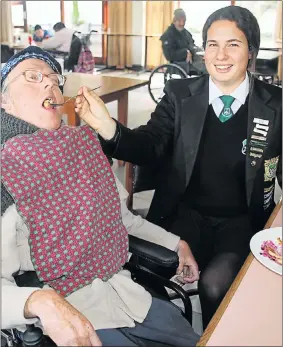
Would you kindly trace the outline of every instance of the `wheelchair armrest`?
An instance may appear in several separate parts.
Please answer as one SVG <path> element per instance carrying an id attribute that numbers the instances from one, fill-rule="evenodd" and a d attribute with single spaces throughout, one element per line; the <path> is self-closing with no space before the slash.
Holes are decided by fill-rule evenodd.
<path id="1" fill-rule="evenodd" d="M 179 262 L 178 256 L 176 252 L 170 250 L 164 247 L 136 237 L 129 234 L 129 250 L 132 254 L 131 262 L 142 266 L 147 268 L 152 271 L 166 278 L 171 278 L 176 272 Z"/>

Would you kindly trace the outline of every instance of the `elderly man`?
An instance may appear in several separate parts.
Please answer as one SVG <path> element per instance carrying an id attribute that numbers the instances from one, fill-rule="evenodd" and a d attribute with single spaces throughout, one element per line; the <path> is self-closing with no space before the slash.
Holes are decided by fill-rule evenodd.
<path id="1" fill-rule="evenodd" d="M 186 18 L 186 14 L 183 9 L 179 8 L 174 11 L 173 22 L 167 29 L 160 38 L 162 42 L 162 46 L 163 52 L 166 58 L 169 62 L 178 64 L 188 73 L 192 72 L 192 71 L 201 73 L 206 71 L 204 63 L 202 61 L 202 57 L 197 54 L 197 48 L 190 32 L 185 29 Z"/>
<path id="2" fill-rule="evenodd" d="M 189 243 L 201 270 L 200 281 L 198 282 L 204 327 L 208 324 L 241 267 L 249 251 L 249 242 L 254 233 L 263 228 L 275 205 L 274 201 L 275 179 L 282 185 L 282 90 L 275 86 L 264 83 L 254 78 L 248 71 L 254 64 L 260 45 L 260 30 L 257 20 L 249 10 L 238 6 L 229 6 L 218 10 L 209 16 L 203 28 L 203 39 L 205 50 L 205 63 L 209 74 L 197 78 L 172 80 L 165 86 L 165 95 L 158 105 L 149 122 L 145 125 L 132 130 L 111 119 L 105 106 L 101 108 L 102 102 L 85 91 L 90 107 L 90 112 L 81 111 L 81 117 L 100 133 L 105 153 L 119 159 L 141 165 L 158 163 L 162 170 L 156 184 L 155 194 L 148 214 L 147 219 L 180 236 Z"/>
<path id="3" fill-rule="evenodd" d="M 96 133 L 88 126 L 69 127 L 62 124 L 60 109 L 51 107 L 50 104 L 63 102 L 61 90 L 66 79 L 61 74 L 60 65 L 46 52 L 37 47 L 29 47 L 11 58 L 2 71 L 2 103 L 1 126 L 2 161 L 1 202 L 2 226 L 1 231 L 2 253 L 2 328 L 13 328 L 30 323 L 38 323 L 58 346 L 98 346 L 102 344 L 108 346 L 173 345 L 182 346 L 195 345 L 198 338 L 178 308 L 171 303 L 154 298 L 141 286 L 132 281 L 128 272 L 122 269 L 128 257 L 128 232 L 139 237 L 177 251 L 180 258 L 179 272 L 187 273 L 183 279 L 189 282 L 199 279 L 197 265 L 187 244 L 178 237 L 130 213 L 125 206 L 127 195 L 120 183 L 116 180 L 99 144 Z M 34 270 L 43 287 L 17 287 L 13 276 Z"/>

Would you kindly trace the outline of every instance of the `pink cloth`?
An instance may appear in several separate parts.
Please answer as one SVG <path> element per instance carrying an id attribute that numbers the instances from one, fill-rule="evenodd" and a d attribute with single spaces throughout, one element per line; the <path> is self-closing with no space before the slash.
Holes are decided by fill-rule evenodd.
<path id="1" fill-rule="evenodd" d="M 93 74 L 94 69 L 95 65 L 95 61 L 89 48 L 83 46 L 80 53 L 77 65 L 75 68 L 75 72 Z"/>
<path id="2" fill-rule="evenodd" d="M 119 194 L 115 183 L 115 179 L 107 159 L 103 153 L 95 133 L 88 126 L 76 127 L 62 126 L 58 131 L 40 130 L 31 135 L 19 135 L 7 141 L 2 152 L 2 181 L 13 198 L 19 211 L 30 231 L 30 240 L 31 258 L 40 281 L 46 283 L 65 296 L 90 283 L 97 277 L 105 281 L 119 271 L 126 261 L 128 252 L 128 233 L 122 222 Z"/>

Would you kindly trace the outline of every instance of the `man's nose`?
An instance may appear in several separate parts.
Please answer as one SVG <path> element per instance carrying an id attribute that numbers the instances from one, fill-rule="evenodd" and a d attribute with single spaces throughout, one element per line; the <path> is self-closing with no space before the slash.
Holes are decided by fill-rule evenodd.
<path id="1" fill-rule="evenodd" d="M 43 76 L 42 84 L 44 88 L 44 89 L 51 88 L 56 85 L 54 83 L 54 82 L 51 78 L 47 76 Z"/>

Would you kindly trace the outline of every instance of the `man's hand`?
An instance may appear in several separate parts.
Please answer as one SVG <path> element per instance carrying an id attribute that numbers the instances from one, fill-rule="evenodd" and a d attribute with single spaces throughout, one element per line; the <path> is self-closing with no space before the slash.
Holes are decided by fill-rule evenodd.
<path id="1" fill-rule="evenodd" d="M 188 50 L 187 49 L 187 53 L 186 62 L 188 63 L 192 63 L 192 55 L 190 51 Z"/>
<path id="2" fill-rule="evenodd" d="M 24 314 L 26 318 L 30 318 L 39 317 L 45 332 L 58 346 L 102 346 L 101 342 L 96 333 L 92 325 L 84 315 L 83 315 L 77 310 L 61 296 L 52 289 L 48 290 L 40 290 L 33 293 L 28 299 L 25 305 Z"/>
<path id="3" fill-rule="evenodd" d="M 78 115 L 82 119 L 97 132 L 105 139 L 107 140 L 111 139 L 114 135 L 116 130 L 116 124 L 114 120 L 110 116 L 106 107 L 104 103 L 92 90 L 90 93 L 87 87 L 83 87 L 79 89 L 78 94 L 79 95 L 76 99 L 75 104 L 75 110 Z"/>
<path id="4" fill-rule="evenodd" d="M 178 250 L 179 262 L 179 266 L 176 273 L 178 275 L 182 274 L 182 278 L 185 283 L 192 283 L 199 280 L 199 271 L 197 263 L 190 249 L 190 248 L 186 242 L 182 240 L 179 241 Z"/>

